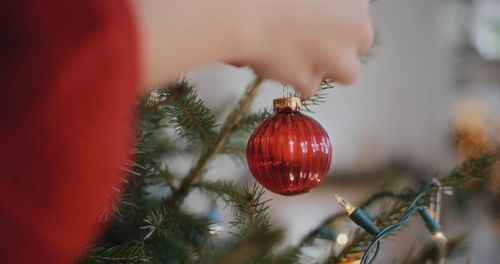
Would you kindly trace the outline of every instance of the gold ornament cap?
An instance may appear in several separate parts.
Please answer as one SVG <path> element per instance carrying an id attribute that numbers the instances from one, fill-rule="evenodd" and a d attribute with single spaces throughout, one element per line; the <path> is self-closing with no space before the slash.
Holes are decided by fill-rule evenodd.
<path id="1" fill-rule="evenodd" d="M 301 99 L 298 97 L 285 97 L 281 98 L 277 98 L 273 100 L 273 107 L 274 111 L 279 111 L 284 110 L 287 108 L 289 108 L 296 111 L 300 109 L 301 105 Z"/>

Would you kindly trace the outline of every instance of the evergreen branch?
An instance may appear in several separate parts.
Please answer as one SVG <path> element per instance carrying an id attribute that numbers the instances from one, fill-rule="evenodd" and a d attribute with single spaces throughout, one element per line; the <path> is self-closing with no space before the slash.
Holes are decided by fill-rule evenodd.
<path id="1" fill-rule="evenodd" d="M 218 254 L 218 256 L 214 262 L 220 264 L 249 263 L 257 263 L 261 264 L 270 263 L 280 263 L 278 262 L 273 262 L 269 253 L 273 246 L 282 239 L 283 235 L 282 231 L 273 231 L 271 232 L 267 231 L 257 230 L 248 234 L 245 238 L 238 241 Z"/>
<path id="2" fill-rule="evenodd" d="M 252 131 L 254 129 L 264 120 L 268 118 L 273 115 L 272 111 L 271 111 L 267 109 L 264 109 L 258 112 L 249 113 L 245 114 L 237 126 L 234 127 L 234 130 L 248 131 Z"/>
<path id="3" fill-rule="evenodd" d="M 244 236 L 254 230 L 258 230 L 265 231 L 270 229 L 271 225 L 270 220 L 270 216 L 268 212 L 268 204 L 269 200 L 262 200 L 265 190 L 256 184 L 255 183 L 251 189 L 247 186 L 242 187 L 237 183 L 230 181 L 217 181 L 213 182 L 200 182 L 195 186 L 211 195 L 215 195 L 220 198 L 233 209 L 233 221 L 229 223 L 235 228 L 238 228 L 239 234 Z"/>
<path id="4" fill-rule="evenodd" d="M 172 179 L 173 178 L 170 174 L 166 173 L 162 174 L 164 175 L 163 179 L 164 179 L 165 184 L 169 187 L 172 192 L 174 192 L 178 190 L 174 183 Z"/>
<path id="5" fill-rule="evenodd" d="M 466 160 L 458 167 L 453 170 L 449 175 L 449 176 L 440 181 L 443 186 L 448 186 L 460 189 L 465 187 L 471 183 L 484 181 L 488 174 L 491 168 L 496 161 L 497 157 L 491 154 L 483 154 L 470 158 Z"/>
<path id="6" fill-rule="evenodd" d="M 178 190 L 173 181 L 175 179 L 173 174 L 165 164 L 163 164 L 161 160 L 158 161 L 153 161 L 148 164 L 148 169 L 149 169 L 148 173 L 144 174 L 147 179 L 144 180 L 149 184 L 153 185 L 155 184 L 162 183 L 166 184 L 172 191 Z"/>
<path id="7" fill-rule="evenodd" d="M 153 210 L 148 214 L 144 220 L 144 221 L 146 225 L 145 225 L 139 228 L 146 230 L 147 232 L 145 236 L 144 235 L 144 240 L 146 240 L 150 238 L 155 234 L 158 236 L 166 236 L 168 232 L 168 224 L 166 224 L 168 220 L 167 214 L 162 210 Z"/>
<path id="8" fill-rule="evenodd" d="M 82 263 L 93 264 L 127 264 L 148 263 L 152 263 L 152 258 L 142 245 L 132 245 L 128 246 L 102 246 L 93 248 L 91 252 L 87 255 L 85 260 L 82 261 Z"/>
<path id="9" fill-rule="evenodd" d="M 234 231 L 230 232 L 233 236 L 217 255 L 220 257 L 214 263 L 292 263 L 285 260 L 293 260 L 295 255 L 290 252 L 286 254 L 281 254 L 276 257 L 270 254 L 270 250 L 277 242 L 281 240 L 282 232 L 271 230 L 270 216 L 268 212 L 268 200 L 263 200 L 264 190 L 255 183 L 252 188 L 238 184 L 232 181 L 224 180 L 223 181 L 207 182 L 202 181 L 195 185 L 199 189 L 224 201 L 226 205 L 231 207 L 233 215 L 233 219 L 230 223 Z"/>
<path id="10" fill-rule="evenodd" d="M 226 154 L 239 159 L 237 160 L 245 161 L 246 155 L 246 149 L 247 141 L 249 136 L 262 121 L 270 117 L 273 113 L 268 110 L 269 109 L 265 109 L 258 112 L 251 112 L 245 114 L 237 125 L 233 129 L 230 136 L 223 147 L 220 152 L 222 154 Z"/>
<path id="11" fill-rule="evenodd" d="M 303 109 L 308 112 L 312 112 L 310 108 L 311 106 L 320 104 L 326 102 L 326 99 L 327 91 L 334 88 L 334 83 L 330 80 L 323 80 L 320 88 L 315 95 L 314 95 L 310 97 L 301 97 L 301 101 Z"/>
<path id="12" fill-rule="evenodd" d="M 168 128 L 170 124 L 166 124 L 162 121 L 165 119 L 167 108 L 165 102 L 167 99 L 168 90 L 168 86 L 162 86 L 164 87 L 159 87 L 151 91 L 141 98 L 138 103 L 137 110 L 139 118 L 138 117 L 137 134 L 137 139 L 136 144 L 139 146 L 155 132 L 161 128 Z"/>
<path id="13" fill-rule="evenodd" d="M 465 235 L 461 235 L 447 241 L 445 245 L 440 245 L 436 241 L 432 241 L 428 243 L 415 254 L 414 254 L 417 250 L 413 249 L 409 250 L 406 256 L 405 256 L 399 260 L 395 260 L 393 263 L 419 264 L 424 263 L 439 263 L 440 258 L 449 258 L 453 257 L 459 253 L 465 252 L 466 246 L 465 244 L 467 236 Z"/>
<path id="14" fill-rule="evenodd" d="M 245 160 L 246 156 L 246 145 L 238 145 L 230 144 L 232 145 L 227 145 L 223 147 L 219 153 L 237 157 L 238 158 L 242 160 Z"/>
<path id="15" fill-rule="evenodd" d="M 217 197 L 215 198 L 234 197 L 239 196 L 243 194 L 243 189 L 240 184 L 237 184 L 236 182 L 228 180 L 219 180 L 217 181 L 200 181 L 193 186 L 200 189 L 201 191 L 205 191 L 208 195 L 214 195 Z"/>
<path id="16" fill-rule="evenodd" d="M 231 134 L 231 133 L 234 128 L 241 120 L 243 116 L 248 109 L 263 81 L 263 78 L 257 77 L 248 87 L 245 94 L 235 107 L 232 112 L 227 118 L 216 140 L 200 157 L 195 165 L 183 179 L 177 191 L 174 192 L 168 201 L 169 206 L 176 205 L 186 196 L 192 184 L 196 182 L 203 173 L 207 164 L 211 161 L 215 154 L 216 154 L 220 151 Z"/>
<path id="17" fill-rule="evenodd" d="M 144 236 L 144 240 L 167 237 L 175 237 L 184 242 L 184 244 L 189 244 L 198 247 L 204 242 L 206 237 L 210 234 L 210 230 L 209 226 L 213 223 L 208 218 L 199 216 L 181 211 L 169 212 L 163 207 L 163 210 L 159 209 L 154 210 L 149 213 L 144 220 L 145 226 L 139 227 L 147 232 Z"/>
<path id="18" fill-rule="evenodd" d="M 346 212 L 342 211 L 338 213 L 336 213 L 328 217 L 319 224 L 318 227 L 312 230 L 304 236 L 303 237 L 299 243 L 297 244 L 297 248 L 299 248 L 308 244 L 311 243 L 314 238 L 318 236 L 319 232 L 323 226 L 328 226 L 335 222 L 339 219 L 348 216 Z"/>
<path id="19" fill-rule="evenodd" d="M 301 253 L 300 248 L 293 247 L 289 247 L 276 255 L 269 256 L 265 259 L 267 263 L 274 264 L 281 264 L 300 263 L 308 263 L 301 260 L 303 260 Z"/>
<path id="20" fill-rule="evenodd" d="M 193 246 L 199 249 L 206 244 L 208 238 L 211 234 L 211 226 L 214 224 L 211 220 L 204 216 L 200 216 L 182 211 L 176 214 L 176 221 L 177 221 L 175 230 L 182 240 L 189 242 Z"/>
<path id="21" fill-rule="evenodd" d="M 331 89 L 335 88 L 334 83 L 334 81 L 330 79 L 324 79 L 321 84 L 320 89 L 321 90 Z"/>
<path id="22" fill-rule="evenodd" d="M 117 182 L 113 188 L 113 192 L 109 194 L 109 198 L 114 201 L 118 195 L 120 198 L 117 203 L 111 203 L 111 206 L 101 213 L 100 220 L 107 223 L 113 221 L 113 224 L 127 225 L 126 219 L 130 218 L 134 218 L 134 216 L 141 215 L 144 210 L 142 206 L 146 201 L 148 193 L 146 189 L 150 184 L 146 179 L 149 173 L 147 168 L 140 164 L 142 162 L 131 161 L 130 164 L 135 166 L 131 169 L 127 170 L 131 174 L 130 177 L 119 178 L 119 182 Z M 122 190 L 121 186 L 125 186 L 125 190 Z M 130 171 L 134 171 L 136 173 L 131 173 Z M 143 154 L 138 154 L 136 157 Z"/>
<path id="23" fill-rule="evenodd" d="M 208 107 L 206 107 L 201 99 L 199 99 L 192 86 L 185 80 L 181 80 L 177 83 L 168 85 L 163 89 L 167 99 L 162 103 L 166 110 L 166 114 L 165 117 L 175 126 L 175 132 L 192 144 L 197 143 L 201 141 L 204 144 L 210 144 L 214 142 L 216 138 L 216 134 L 213 129 L 216 127 L 215 118 Z"/>
<path id="24" fill-rule="evenodd" d="M 246 235 L 250 230 L 261 230 L 266 231 L 271 228 L 270 217 L 268 210 L 269 208 L 267 204 L 270 200 L 262 200 L 262 197 L 265 192 L 264 189 L 255 183 L 250 190 L 247 185 L 244 188 L 244 196 L 231 197 L 228 201 L 232 205 L 234 217 L 234 220 L 230 223 L 235 227 L 237 227 L 242 235 Z"/>
<path id="25" fill-rule="evenodd" d="M 193 249 L 184 243 L 177 237 L 170 236 L 166 237 L 162 237 L 162 239 L 157 240 L 155 244 L 156 248 L 154 249 L 159 256 L 159 263 L 165 264 L 172 263 L 179 263 L 186 264 L 197 263 L 198 255 Z"/>

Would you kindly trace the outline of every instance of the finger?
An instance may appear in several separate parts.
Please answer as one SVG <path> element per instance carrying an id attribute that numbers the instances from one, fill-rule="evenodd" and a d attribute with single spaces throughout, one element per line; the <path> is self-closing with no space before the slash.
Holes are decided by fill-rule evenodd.
<path id="1" fill-rule="evenodd" d="M 364 5 L 359 9 L 363 13 L 357 21 L 357 31 L 356 29 L 358 41 L 357 51 L 358 55 L 362 55 L 368 52 L 371 47 L 372 47 L 375 35 L 372 21 L 371 17 L 369 0 L 361 5 Z"/>
<path id="2" fill-rule="evenodd" d="M 367 21 L 363 26 L 360 33 L 359 42 L 358 46 L 357 53 L 360 56 L 366 54 L 370 49 L 373 45 L 375 34 L 371 21 Z"/>
<path id="3" fill-rule="evenodd" d="M 241 68 L 245 67 L 249 66 L 248 65 L 242 62 L 238 61 L 223 61 L 223 63 L 234 66 L 235 67 Z"/>
<path id="4" fill-rule="evenodd" d="M 301 72 L 300 76 L 296 76 L 299 78 L 293 78 L 291 82 L 290 83 L 301 96 L 305 97 L 309 97 L 314 95 L 319 89 L 320 88 L 323 77 L 324 76 L 315 74 L 311 71 L 311 72 L 305 74 Z"/>
<path id="5" fill-rule="evenodd" d="M 332 60 L 330 66 L 326 67 L 327 77 L 331 78 L 337 82 L 345 85 L 349 85 L 354 83 L 358 78 L 360 74 L 361 70 L 361 62 L 358 56 L 355 52 L 351 52 L 350 54 L 346 54 L 341 56 L 342 57 L 337 57 L 335 61 Z"/>
<path id="6" fill-rule="evenodd" d="M 373 45 L 375 35 L 373 27 L 372 28 L 371 24 L 365 28 L 363 33 L 360 39 L 359 44 L 357 51 L 358 56 L 361 56 L 365 54 L 370 50 Z"/>
<path id="7" fill-rule="evenodd" d="M 308 96 L 314 93 L 316 89 L 311 84 L 316 78 L 311 66 L 311 63 L 304 58 L 293 57 L 289 55 L 287 56 L 283 56 L 279 63 L 275 63 L 269 62 L 250 65 L 256 73 L 263 77 L 287 83 L 294 87 L 297 92 L 304 96 Z"/>

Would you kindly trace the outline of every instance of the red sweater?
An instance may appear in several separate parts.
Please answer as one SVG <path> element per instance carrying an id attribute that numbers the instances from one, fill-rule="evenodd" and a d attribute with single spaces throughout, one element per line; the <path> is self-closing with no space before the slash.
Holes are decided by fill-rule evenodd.
<path id="1" fill-rule="evenodd" d="M 121 167 L 130 147 L 134 104 L 138 91 L 139 69 L 137 39 L 133 18 L 125 0 L 90 0 L 82 1 L 48 0 L 40 1 L 14 0 L 1 2 L 0 7 L 0 180 L 0 263 L 71 263 L 95 237 L 100 226 L 97 222 L 100 214 L 111 202 L 109 197 L 122 172 Z"/>

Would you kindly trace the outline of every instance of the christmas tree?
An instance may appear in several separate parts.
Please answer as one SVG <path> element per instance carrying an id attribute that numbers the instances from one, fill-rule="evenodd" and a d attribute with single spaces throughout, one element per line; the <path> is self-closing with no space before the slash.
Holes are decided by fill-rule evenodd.
<path id="1" fill-rule="evenodd" d="M 101 219 L 107 226 L 102 235 L 81 259 L 81 263 L 357 263 L 361 260 L 366 263 L 375 258 L 385 237 L 396 234 L 411 217 L 421 217 L 430 233 L 437 238 L 424 243 L 415 244 L 415 251 L 403 256 L 396 254 L 393 258 L 399 263 L 423 263 L 429 260 L 437 261 L 451 255 L 460 248 L 463 237 L 450 238 L 445 242 L 436 216 L 439 212 L 439 200 L 442 193 L 475 189 L 487 180 L 496 157 L 492 149 L 481 149 L 468 156 L 456 169 L 445 175 L 438 175 L 401 190 L 382 190 L 369 196 L 355 207 L 341 197 L 337 199 L 347 210 L 327 218 L 295 245 L 284 249 L 276 250 L 283 238 L 283 231 L 272 227 L 268 207 L 269 201 L 262 198 L 265 190 L 257 184 L 247 184 L 229 180 L 219 181 L 209 181 L 203 178 L 216 155 L 231 155 L 240 165 L 245 158 L 246 145 L 250 133 L 263 121 L 273 114 L 269 108 L 253 112 L 248 110 L 264 79 L 254 78 L 222 124 L 216 124 L 216 116 L 198 96 L 193 86 L 185 80 L 157 88 L 143 98 L 137 105 L 139 116 L 137 128 L 137 138 L 132 157 L 126 169 L 129 174 L 118 204 L 103 213 Z M 201 191 L 207 199 L 220 201 L 233 212 L 229 230 L 221 230 L 219 218 L 216 213 L 196 214 L 182 204 L 184 200 L 194 190 Z M 319 241 L 333 241 L 345 239 L 345 247 L 329 251 L 326 256 L 311 259 L 306 250 L 319 246 Z M 301 98 L 304 111 L 308 111 L 310 106 L 324 102 L 324 93 L 334 87 L 331 82 L 325 81 L 317 95 L 310 98 Z M 349 238 L 338 237 L 335 227 L 339 221 L 351 221 L 349 217 L 361 227 L 354 229 Z M 173 170 L 175 163 L 171 157 L 194 157 L 192 166 L 185 175 L 179 175 Z M 332 192 L 332 207 L 336 205 Z"/>

